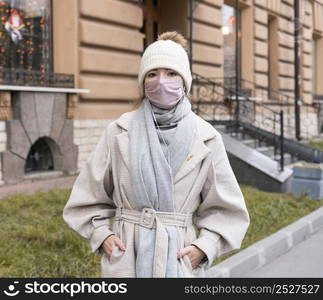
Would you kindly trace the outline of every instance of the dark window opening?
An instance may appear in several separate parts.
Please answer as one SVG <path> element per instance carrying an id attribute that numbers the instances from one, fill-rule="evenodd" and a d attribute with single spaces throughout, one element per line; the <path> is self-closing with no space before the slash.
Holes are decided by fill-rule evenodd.
<path id="1" fill-rule="evenodd" d="M 158 36 L 158 22 L 154 21 L 153 26 L 154 24 L 153 29 L 153 39 L 156 40 L 157 40 Z"/>
<path id="2" fill-rule="evenodd" d="M 140 30 L 143 36 L 143 43 L 144 49 L 156 40 L 158 36 L 159 31 L 160 11 L 160 2 L 158 1 L 148 0 L 143 2 L 142 8 L 143 14 L 143 26 Z"/>
<path id="3" fill-rule="evenodd" d="M 38 139 L 32 146 L 29 152 L 26 160 L 25 169 L 25 173 L 27 173 L 39 171 L 49 171 L 54 169 L 54 166 L 52 153 L 50 148 L 47 142 L 43 139 Z"/>
<path id="4" fill-rule="evenodd" d="M 143 35 L 144 50 L 147 46 L 147 42 L 146 29 L 145 31 L 146 27 L 146 19 L 144 19 L 143 22 L 143 26 L 140 31 Z"/>

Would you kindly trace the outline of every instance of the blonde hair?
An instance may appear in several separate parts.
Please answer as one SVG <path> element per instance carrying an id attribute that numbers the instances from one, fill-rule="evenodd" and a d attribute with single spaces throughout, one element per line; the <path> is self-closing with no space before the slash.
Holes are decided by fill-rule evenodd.
<path id="1" fill-rule="evenodd" d="M 164 32 L 158 35 L 157 41 L 162 40 L 170 40 L 179 44 L 183 47 L 186 52 L 188 51 L 187 46 L 187 41 L 182 34 L 176 31 L 166 31 L 168 32 Z M 138 108 L 140 105 L 143 99 L 141 96 L 133 101 L 133 104 L 134 108 Z"/>

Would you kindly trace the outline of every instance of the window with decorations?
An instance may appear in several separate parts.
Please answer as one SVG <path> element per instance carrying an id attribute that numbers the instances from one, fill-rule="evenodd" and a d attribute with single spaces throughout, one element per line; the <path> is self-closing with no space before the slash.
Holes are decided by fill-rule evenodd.
<path id="1" fill-rule="evenodd" d="M 52 5 L 51 0 L 0 0 L 0 17 L 1 21 L 0 30 L 0 84 L 46 86 L 73 86 L 73 82 L 71 75 L 53 73 L 52 60 Z"/>

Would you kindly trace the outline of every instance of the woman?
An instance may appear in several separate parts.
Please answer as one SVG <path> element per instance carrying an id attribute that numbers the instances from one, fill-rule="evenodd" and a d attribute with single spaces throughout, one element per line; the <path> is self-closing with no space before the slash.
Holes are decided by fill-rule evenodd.
<path id="1" fill-rule="evenodd" d="M 86 162 L 75 182 L 69 199 L 64 209 L 63 216 L 68 225 L 79 234 L 89 241 L 92 251 L 101 255 L 101 277 L 184 277 L 203 276 L 204 269 L 211 266 L 215 258 L 239 248 L 249 224 L 249 217 L 243 196 L 229 162 L 221 136 L 211 125 L 193 113 L 188 98 L 192 80 L 188 57 L 185 50 L 186 42 L 182 35 L 176 32 L 165 32 L 146 49 L 141 60 L 138 76 L 141 100 L 138 108 L 121 116 L 107 126 L 96 147 Z"/>

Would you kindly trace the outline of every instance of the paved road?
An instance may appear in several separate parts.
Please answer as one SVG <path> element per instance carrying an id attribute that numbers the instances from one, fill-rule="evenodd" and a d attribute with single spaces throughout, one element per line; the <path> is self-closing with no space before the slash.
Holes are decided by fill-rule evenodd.
<path id="1" fill-rule="evenodd" d="M 323 278 L 323 228 L 304 241 L 297 245 L 287 253 L 279 257 L 273 261 L 261 267 L 246 274 L 244 277 L 319 277 Z"/>

